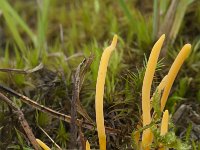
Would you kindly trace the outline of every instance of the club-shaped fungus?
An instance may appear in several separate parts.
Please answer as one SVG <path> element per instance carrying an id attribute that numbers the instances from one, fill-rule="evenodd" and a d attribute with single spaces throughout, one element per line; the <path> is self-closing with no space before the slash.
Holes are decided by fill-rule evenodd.
<path id="1" fill-rule="evenodd" d="M 51 150 L 46 144 L 39 139 L 36 139 L 37 143 L 45 150 Z"/>
<path id="2" fill-rule="evenodd" d="M 161 134 L 160 132 L 161 136 L 165 135 L 168 131 L 168 126 L 169 118 L 169 114 L 168 110 L 165 110 L 165 113 L 164 111 L 161 123 Z"/>
<path id="3" fill-rule="evenodd" d="M 90 150 L 90 144 L 87 139 L 86 144 L 86 150 Z"/>
<path id="4" fill-rule="evenodd" d="M 150 104 L 150 92 L 153 79 L 157 63 L 161 48 L 163 44 L 165 37 L 165 35 L 162 35 L 158 41 L 155 44 L 152 50 L 148 61 L 144 78 L 143 82 L 142 91 L 142 106 L 143 126 L 149 125 L 151 123 Z M 147 149 L 146 150 L 150 149 L 150 144 L 152 143 L 153 137 L 153 136 L 150 129 L 145 129 L 142 136 L 142 145 L 143 149 Z"/>
<path id="5" fill-rule="evenodd" d="M 100 63 L 99 68 L 96 86 L 95 108 L 96 112 L 96 121 L 98 136 L 99 140 L 100 150 L 106 150 L 106 138 L 104 122 L 103 107 L 103 100 L 105 80 L 109 59 L 112 52 L 115 49 L 117 41 L 117 36 L 115 35 L 112 42 L 110 46 L 106 48 L 103 52 Z M 142 92 L 142 112 L 143 128 L 151 123 L 152 117 L 150 112 L 151 110 L 151 106 L 150 102 L 155 94 L 155 92 L 151 98 L 151 87 L 157 63 L 161 48 L 165 39 L 165 35 L 162 35 L 153 47 L 147 64 L 146 70 L 143 81 Z M 168 74 L 166 75 L 158 86 L 156 90 L 161 97 L 161 112 L 163 111 L 170 91 L 175 78 L 176 78 L 178 72 L 184 61 L 189 54 L 191 50 L 191 45 L 186 43 L 183 47 L 176 58 L 170 69 Z M 134 135 L 134 139 L 139 148 L 145 150 L 150 150 L 150 147 L 153 141 L 153 134 L 149 127 L 143 131 L 142 136 L 142 140 L 143 141 L 139 142 L 140 133 L 136 131 Z M 161 136 L 166 134 L 168 131 L 169 113 L 167 109 L 163 114 L 161 125 Z M 86 149 L 91 149 L 88 140 L 86 143 Z M 160 150 L 164 149 L 161 144 Z M 163 95 L 162 93 L 163 90 Z"/>
<path id="6" fill-rule="evenodd" d="M 171 67 L 169 71 L 167 80 L 166 85 L 164 89 L 163 94 L 161 98 L 161 111 L 163 111 L 168 97 L 172 86 L 175 79 L 180 68 L 185 60 L 188 56 L 191 50 L 191 45 L 189 44 L 185 44 L 177 56 Z"/>
<path id="7" fill-rule="evenodd" d="M 97 80 L 96 87 L 95 107 L 96 115 L 96 121 L 98 136 L 99 140 L 100 150 L 106 150 L 106 138 L 104 122 L 103 105 L 103 100 L 104 90 L 105 80 L 107 69 L 108 64 L 109 60 L 111 54 L 115 48 L 117 43 L 117 35 L 115 35 L 111 44 L 111 45 L 104 50 L 101 58 L 99 67 Z"/>
<path id="8" fill-rule="evenodd" d="M 164 111 L 161 123 L 161 130 L 160 135 L 163 136 L 168 132 L 169 117 L 169 113 L 168 110 L 165 110 L 165 113 Z M 161 148 L 160 146 L 159 150 L 165 150 L 164 146 L 163 148 L 161 143 Z"/>

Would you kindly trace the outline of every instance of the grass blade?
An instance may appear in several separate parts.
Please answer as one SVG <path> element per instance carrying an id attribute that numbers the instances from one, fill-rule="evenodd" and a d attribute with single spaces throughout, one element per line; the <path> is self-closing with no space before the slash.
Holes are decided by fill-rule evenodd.
<path id="1" fill-rule="evenodd" d="M 23 53 L 25 50 L 25 44 L 21 37 L 19 33 L 16 25 L 14 21 L 14 18 L 11 16 L 5 11 L 3 11 L 4 13 L 4 17 L 6 21 L 7 25 L 10 29 L 14 39 L 17 45 L 21 51 Z"/>
<path id="2" fill-rule="evenodd" d="M 160 10 L 159 5 L 159 0 L 154 0 L 153 9 L 153 33 L 152 37 L 153 35 L 153 41 L 157 36 L 157 34 L 159 26 L 159 14 Z"/>
<path id="3" fill-rule="evenodd" d="M 19 24 L 22 28 L 28 35 L 34 44 L 36 43 L 35 35 L 34 34 L 28 26 L 17 13 L 6 0 L 0 0 L 0 8 L 3 12 L 4 14 L 4 18 L 5 16 L 7 19 L 8 20 L 8 17 L 13 18 L 12 21 L 13 22 L 15 23 L 12 25 L 13 28 L 14 25 L 15 24 Z M 12 30 L 11 26 L 9 28 Z M 6 16 L 5 15 L 6 14 L 7 14 Z M 7 15 L 9 14 L 9 16 Z"/>
<path id="4" fill-rule="evenodd" d="M 39 7 L 38 14 L 38 36 L 37 34 L 38 43 L 37 47 L 41 50 L 45 47 L 46 39 L 46 35 L 48 24 L 48 13 L 50 2 L 50 0 L 42 0 L 44 1 L 39 1 L 38 3 Z"/>
<path id="5" fill-rule="evenodd" d="M 125 14 L 131 23 L 132 22 L 134 21 L 133 15 L 132 17 L 131 13 L 128 8 L 124 0 L 119 0 L 119 3 Z"/>
<path id="6" fill-rule="evenodd" d="M 171 42 L 173 45 L 173 41 L 174 42 L 176 38 L 182 22 L 187 9 L 189 5 L 193 2 L 195 1 L 193 0 L 181 0 L 178 5 L 175 17 L 172 28 L 170 32 L 169 39 L 171 39 L 170 43 Z"/>

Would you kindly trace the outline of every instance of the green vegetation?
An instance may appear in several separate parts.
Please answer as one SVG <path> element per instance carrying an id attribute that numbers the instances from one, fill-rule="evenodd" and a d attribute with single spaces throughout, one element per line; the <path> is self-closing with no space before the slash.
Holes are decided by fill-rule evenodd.
<path id="1" fill-rule="evenodd" d="M 162 138 L 157 128 L 160 119 L 156 118 L 150 126 L 155 136 L 155 148 L 161 141 L 170 147 L 182 147 L 186 149 L 200 149 L 200 133 L 196 129 L 200 124 L 199 120 L 200 112 L 200 39 L 200 2 L 196 0 L 174 0 L 172 4 L 170 0 L 161 1 L 157 0 L 149 1 L 103 0 L 72 1 L 56 0 L 28 0 L 20 0 L 16 1 L 6 0 L 0 0 L 0 84 L 10 88 L 32 99 L 38 103 L 64 114 L 71 115 L 72 100 L 74 95 L 74 79 L 76 70 L 81 62 L 80 73 L 80 88 L 79 101 L 77 101 L 77 117 L 87 122 L 88 115 L 95 123 L 95 89 L 100 59 L 104 48 L 108 46 L 114 34 L 118 34 L 118 43 L 109 63 L 105 86 L 104 103 L 105 126 L 120 130 L 120 134 L 115 135 L 107 134 L 107 149 L 134 149 L 133 135 L 137 129 L 138 122 L 141 123 L 141 98 L 142 84 L 148 57 L 155 42 L 161 34 L 165 33 L 167 39 L 158 62 L 151 94 L 155 91 L 157 86 L 168 70 L 184 43 L 190 43 L 192 47 L 192 52 L 182 67 L 173 85 L 166 107 L 171 115 L 170 132 Z M 35 136 L 43 141 L 54 150 L 56 146 L 40 128 L 44 130 L 61 148 L 66 149 L 71 147 L 72 131 L 69 123 L 59 120 L 24 103 L 19 98 L 0 90 L 17 106 L 21 109 Z M 33 149 L 12 107 L 8 106 L 4 101 L 0 100 L 0 149 Z M 90 142 L 92 148 L 98 148 L 98 137 L 96 131 L 79 127 L 76 131 L 79 136 L 75 146 L 79 147 L 83 146 L 86 139 Z M 184 105 L 188 105 L 187 110 L 181 112 L 177 119 L 177 111 Z M 92 63 L 89 67 L 82 62 L 86 58 L 92 58 Z M 153 101 L 153 108 L 158 108 L 157 99 Z M 140 132 L 144 131 L 143 127 Z"/>

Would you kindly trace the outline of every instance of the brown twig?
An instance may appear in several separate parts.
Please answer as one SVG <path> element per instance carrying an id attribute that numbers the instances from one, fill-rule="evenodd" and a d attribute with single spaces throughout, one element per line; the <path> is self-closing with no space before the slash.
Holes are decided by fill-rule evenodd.
<path id="1" fill-rule="evenodd" d="M 41 149 L 36 140 L 34 134 L 33 134 L 31 129 L 28 123 L 24 117 L 24 115 L 22 111 L 9 99 L 1 93 L 0 94 L 0 99 L 7 103 L 14 111 L 15 114 L 17 115 L 20 122 L 29 140 L 33 146 L 35 150 L 41 150 Z"/>
<path id="2" fill-rule="evenodd" d="M 75 122 L 77 118 L 77 111 L 85 118 L 90 122 L 93 123 L 93 120 L 91 119 L 86 111 L 81 104 L 79 97 L 80 93 L 84 80 L 85 75 L 88 70 L 89 70 L 90 66 L 92 63 L 94 56 L 92 55 L 90 55 L 89 58 L 85 59 L 81 62 L 77 68 L 75 73 L 72 79 L 73 81 L 73 88 L 71 104 L 71 122 L 70 126 L 71 132 L 71 148 L 76 148 L 77 142 L 76 142 L 78 130 Z"/>
<path id="3" fill-rule="evenodd" d="M 20 74 L 29 74 L 39 70 L 43 68 L 43 64 L 41 62 L 39 65 L 34 68 L 25 70 L 26 69 L 20 69 L 6 68 L 0 68 L 0 71 L 3 72 L 14 72 Z"/>
<path id="4" fill-rule="evenodd" d="M 19 93 L 18 93 L 10 88 L 7 87 L 0 84 L 0 89 L 20 99 L 25 103 L 32 107 L 41 111 L 47 113 L 53 117 L 54 117 L 69 123 L 71 122 L 71 116 L 60 113 L 49 108 L 39 104 L 38 103 L 23 95 Z M 96 129 L 95 125 L 91 123 L 85 122 L 79 119 L 78 120 L 77 118 L 76 123 L 79 127 L 81 124 L 81 127 L 86 128 L 92 130 L 96 130 Z M 117 129 L 109 128 L 111 127 L 106 127 L 106 133 L 110 134 L 114 134 L 121 133 L 121 131 Z"/>
<path id="5" fill-rule="evenodd" d="M 70 136 L 71 137 L 70 142 L 71 142 L 70 147 L 72 149 L 77 148 L 77 140 L 76 142 L 77 136 L 77 125 L 76 127 L 77 112 L 76 105 L 79 98 L 80 88 L 79 83 L 80 85 L 80 75 L 79 77 L 80 70 L 80 66 L 81 64 L 77 67 L 76 72 L 75 74 L 74 74 L 72 79 L 73 83 L 72 97 L 71 102 L 71 116 L 70 133 L 71 133 Z"/>
<path id="6" fill-rule="evenodd" d="M 86 142 L 86 139 L 85 141 L 84 135 L 82 131 L 82 129 L 83 128 L 79 127 L 79 139 L 80 137 L 79 143 L 80 147 L 79 145 L 80 149 L 85 150 L 86 150 L 86 144 L 85 146 Z"/>
<path id="7" fill-rule="evenodd" d="M 85 75 L 88 72 L 91 65 L 93 61 L 94 57 L 95 56 L 91 54 L 87 59 L 83 59 L 85 60 L 80 64 L 80 69 L 78 73 L 77 72 L 77 76 L 79 76 L 79 94 L 82 87 L 84 81 Z M 78 113 L 84 117 L 87 121 L 93 124 L 94 124 L 94 122 L 90 117 L 87 112 L 82 105 L 79 98 L 78 97 L 76 105 Z"/>

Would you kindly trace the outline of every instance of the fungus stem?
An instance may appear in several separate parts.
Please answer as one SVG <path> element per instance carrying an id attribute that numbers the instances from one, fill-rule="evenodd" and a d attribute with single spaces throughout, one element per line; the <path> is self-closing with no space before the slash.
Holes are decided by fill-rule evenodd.
<path id="1" fill-rule="evenodd" d="M 177 56 L 170 69 L 168 75 L 166 85 L 164 89 L 164 90 L 161 100 L 161 111 L 163 111 L 170 91 L 173 83 L 175 79 L 180 68 L 185 60 L 188 56 L 191 50 L 191 45 L 189 44 L 185 44 Z"/>
<path id="2" fill-rule="evenodd" d="M 162 118 L 161 127 L 161 136 L 164 136 L 168 131 L 168 126 L 169 118 L 169 114 L 168 110 L 165 110 L 165 111 Z"/>
<path id="3" fill-rule="evenodd" d="M 153 79 L 157 63 L 161 48 L 163 44 L 165 37 L 165 35 L 162 35 L 158 41 L 155 44 L 152 50 L 148 61 L 144 78 L 143 82 L 142 91 L 142 109 L 143 115 L 142 113 L 143 119 L 143 126 L 149 125 L 151 123 L 150 104 L 150 92 Z M 151 129 L 145 129 L 142 136 L 142 147 L 145 149 L 149 149 L 150 147 L 148 146 L 152 143 L 153 137 L 153 136 L 150 130 Z"/>
<path id="4" fill-rule="evenodd" d="M 90 144 L 87 139 L 86 144 L 86 150 L 90 150 Z"/>
<path id="5" fill-rule="evenodd" d="M 104 50 L 102 55 L 99 67 L 97 80 L 96 87 L 95 107 L 96 113 L 96 120 L 98 136 L 99 140 L 100 150 L 106 150 L 106 138 L 104 122 L 103 105 L 103 100 L 104 90 L 105 80 L 107 69 L 108 64 L 110 56 L 112 52 L 115 48 L 117 43 L 117 35 L 115 35 L 111 44 L 111 45 Z"/>
<path id="6" fill-rule="evenodd" d="M 161 125 L 161 131 L 160 135 L 163 136 L 168 132 L 168 128 L 169 118 L 169 114 L 168 110 L 165 110 L 165 111 L 162 118 Z M 165 148 L 161 145 L 163 144 L 160 144 L 161 148 L 160 146 L 159 150 L 165 150 Z"/>

